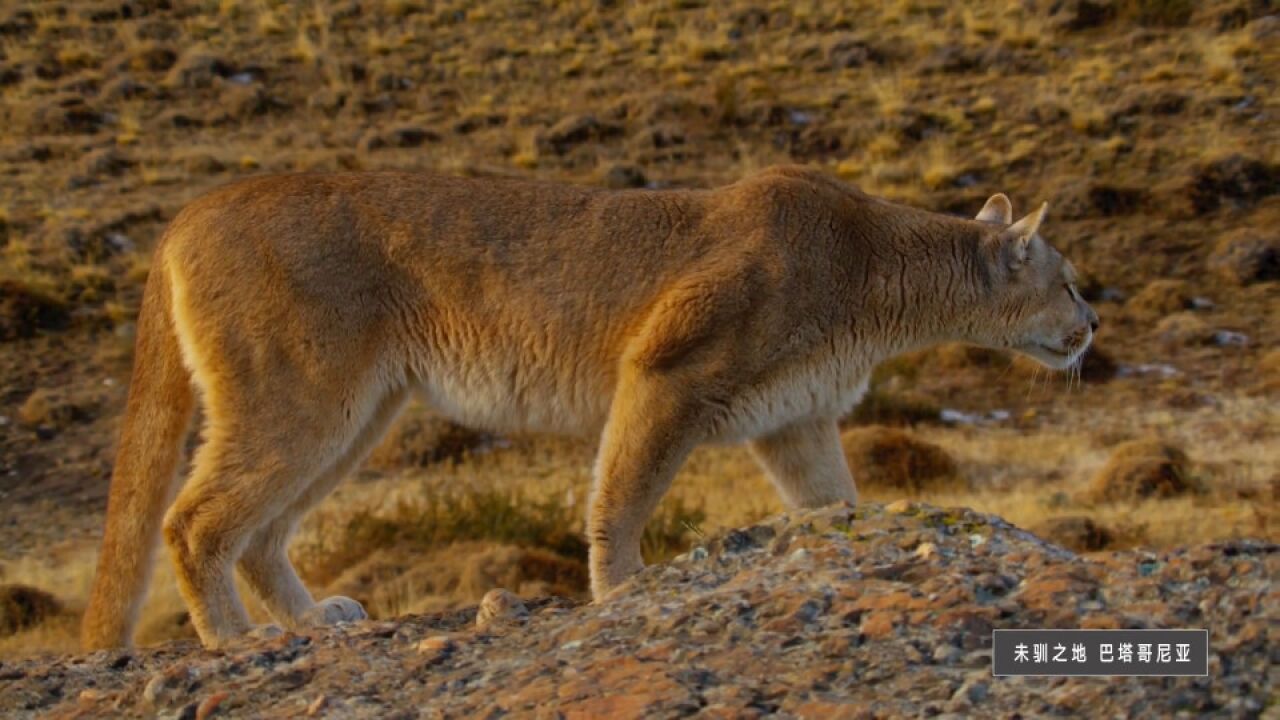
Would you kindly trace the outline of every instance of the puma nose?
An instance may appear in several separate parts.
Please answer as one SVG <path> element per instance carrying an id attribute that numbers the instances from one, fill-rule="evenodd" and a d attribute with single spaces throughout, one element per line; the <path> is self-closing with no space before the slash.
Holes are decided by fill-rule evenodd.
<path id="1" fill-rule="evenodd" d="M 1092 332 L 1097 332 L 1100 323 L 1098 319 L 1092 318 L 1089 323 Z"/>

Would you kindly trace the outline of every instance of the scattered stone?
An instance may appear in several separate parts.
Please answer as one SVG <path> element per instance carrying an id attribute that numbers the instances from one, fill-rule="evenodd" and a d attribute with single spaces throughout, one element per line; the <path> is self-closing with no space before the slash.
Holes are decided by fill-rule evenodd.
<path id="1" fill-rule="evenodd" d="M 848 35 L 840 35 L 833 39 L 829 44 L 826 50 L 827 68 L 835 70 L 857 68 L 869 63 L 878 64 L 885 62 L 886 58 L 884 53 L 863 39 Z"/>
<path id="2" fill-rule="evenodd" d="M 504 589 L 498 588 L 488 592 L 482 599 L 477 613 L 476 622 L 477 629 L 483 630 L 500 628 L 521 623 L 528 619 L 529 613 L 528 609 L 519 597 Z"/>
<path id="3" fill-rule="evenodd" d="M 421 640 L 417 646 L 417 653 L 432 662 L 436 662 L 445 658 L 458 649 L 459 645 L 455 638 L 449 635 L 436 635 Z"/>
<path id="4" fill-rule="evenodd" d="M 155 673 L 146 684 L 143 689 L 142 698 L 148 705 L 158 708 L 175 705 L 184 700 L 191 690 L 193 684 L 198 680 L 199 674 L 191 665 L 180 662 L 160 672 Z"/>
<path id="5" fill-rule="evenodd" d="M 1280 192 L 1280 166 L 1238 154 L 1235 154 L 1197 166 L 1187 187 L 1188 196 L 1194 210 L 1201 213 L 1214 211 L 1223 205 L 1239 208 L 1248 207 L 1262 199 Z"/>
<path id="6" fill-rule="evenodd" d="M 614 164 L 610 166 L 604 176 L 604 185 L 611 189 L 643 188 L 647 183 L 647 178 L 641 170 L 631 165 Z"/>
<path id="7" fill-rule="evenodd" d="M 1086 493 L 1092 501 L 1128 501 L 1149 498 L 1169 498 L 1193 492 L 1196 487 L 1190 474 L 1190 460 L 1184 451 L 1157 440 L 1136 440 L 1121 444 L 1113 450 L 1107 463 L 1093 478 Z"/>
<path id="8" fill-rule="evenodd" d="M 873 610 L 864 615 L 859 626 L 859 633 L 868 638 L 882 640 L 893 635 L 898 625 L 903 619 L 902 613 L 892 610 Z"/>
<path id="9" fill-rule="evenodd" d="M 1140 188 L 1118 186 L 1094 181 L 1087 181 L 1071 185 L 1064 189 L 1061 197 L 1055 207 L 1055 214 L 1066 219 L 1072 219 L 1092 217 L 1109 217 L 1132 214 L 1142 207 L 1147 197 L 1146 191 Z"/>
<path id="10" fill-rule="evenodd" d="M 964 484 L 953 459 L 939 446 L 917 438 L 905 430 L 881 426 L 865 426 L 848 430 L 841 434 L 841 442 L 857 483 L 861 486 L 884 488 L 912 492 L 942 487 L 954 488 Z"/>
<path id="11" fill-rule="evenodd" d="M 948 665 L 953 664 L 962 657 L 962 651 L 956 646 L 949 644 L 940 644 L 935 649 L 932 655 L 933 662 L 937 664 Z"/>
<path id="12" fill-rule="evenodd" d="M 1182 372 L 1177 368 L 1168 364 L 1159 364 L 1143 363 L 1134 365 L 1123 365 L 1118 368 L 1117 373 L 1117 377 L 1133 377 L 1154 376 L 1166 379 L 1179 376 Z"/>
<path id="13" fill-rule="evenodd" d="M 97 97 L 99 101 L 111 103 L 128 100 L 150 97 L 155 95 L 156 91 L 151 85 L 141 82 L 126 74 L 121 74 L 113 77 L 105 82 L 98 90 Z"/>
<path id="14" fill-rule="evenodd" d="M 1106 549 L 1115 539 L 1110 531 L 1087 516 L 1064 516 L 1052 518 L 1032 529 L 1035 534 L 1077 552 L 1094 552 Z"/>
<path id="15" fill-rule="evenodd" d="M 216 714 L 221 704 L 231 696 L 226 692 L 216 692 L 203 700 L 198 706 L 195 713 L 195 720 L 204 720 Z"/>
<path id="16" fill-rule="evenodd" d="M 1110 21 L 1115 16 L 1116 7 L 1112 0 L 1055 0 L 1049 8 L 1050 21 L 1055 27 L 1074 32 L 1096 28 Z"/>
<path id="17" fill-rule="evenodd" d="M 465 115 L 453 125 L 453 132 L 462 135 L 467 135 L 482 129 L 501 126 L 506 122 L 506 116 L 495 113 L 480 113 Z"/>
<path id="18" fill-rule="evenodd" d="M 438 142 L 442 139 L 439 134 L 428 128 L 411 125 L 405 125 L 390 129 L 384 136 L 390 146 L 402 148 L 418 147 L 428 142 Z"/>
<path id="19" fill-rule="evenodd" d="M 670 123 L 666 123 L 650 127 L 638 132 L 629 139 L 628 144 L 637 154 L 652 150 L 663 150 L 686 144 L 686 134 L 680 126 Z"/>
<path id="20" fill-rule="evenodd" d="M 18 64 L 0 64 L 0 87 L 8 87 L 20 84 L 24 78 L 24 70 L 22 65 Z"/>
<path id="21" fill-rule="evenodd" d="M 1196 346 L 1207 345 L 1213 342 L 1214 332 L 1205 321 L 1191 311 L 1176 312 L 1161 319 L 1154 329 L 1154 333 L 1161 343 L 1169 347 L 1184 346 Z"/>
<path id="22" fill-rule="evenodd" d="M 611 123 L 599 121 L 593 114 L 567 116 L 537 137 L 536 143 L 540 152 L 562 155 L 574 147 L 590 140 L 601 141 L 621 134 L 622 128 Z"/>
<path id="23" fill-rule="evenodd" d="M 117 149 L 112 147 L 95 149 L 85 155 L 80 163 L 81 173 L 92 178 L 121 175 L 135 164 L 133 160 Z"/>
<path id="24" fill-rule="evenodd" d="M 47 619 L 63 612 L 62 604 L 50 593 L 30 586 L 18 584 L 0 585 L 0 637 L 11 635 L 22 630 L 38 625 Z"/>
<path id="25" fill-rule="evenodd" d="M 18 127 L 13 130 L 22 130 L 31 135 L 91 135 L 99 131 L 108 119 L 104 113 L 86 103 L 79 94 L 68 94 L 33 104 L 25 110 L 26 116 L 19 119 Z"/>
<path id="26" fill-rule="evenodd" d="M 938 414 L 938 419 L 945 424 L 952 425 L 991 425 L 1009 420 L 1011 416 L 1007 410 L 998 409 L 987 412 L 967 412 L 950 408 L 942 408 Z"/>
<path id="27" fill-rule="evenodd" d="M 214 54 L 204 45 L 196 45 L 187 49 L 173 64 L 164 80 L 165 86 L 173 88 L 203 88 L 211 86 L 216 78 L 227 78 L 235 72 L 233 65 L 224 59 Z"/>
<path id="28" fill-rule="evenodd" d="M 13 279 L 0 279 L 0 341 L 5 341 L 30 337 L 41 331 L 63 329 L 70 322 L 70 313 L 66 300 L 50 288 Z"/>
<path id="29" fill-rule="evenodd" d="M 220 92 L 218 104 L 220 115 L 217 122 L 234 121 L 241 121 L 266 114 L 271 111 L 284 107 L 282 103 L 269 96 L 261 86 L 226 83 Z"/>
<path id="30" fill-rule="evenodd" d="M 439 134 L 425 127 L 406 125 L 385 131 L 373 130 L 368 131 L 361 139 L 357 145 L 360 150 L 367 152 L 388 148 L 408 148 L 417 147 L 429 142 L 437 142 L 441 139 Z"/>
<path id="31" fill-rule="evenodd" d="M 917 504 L 907 499 L 900 499 L 886 505 L 884 509 L 887 513 L 894 514 L 906 514 L 914 512 L 917 508 Z"/>
<path id="32" fill-rule="evenodd" d="M 156 123 L 162 127 L 170 127 L 182 129 L 186 129 L 203 127 L 205 123 L 204 119 L 196 116 L 180 108 L 170 108 L 159 113 L 156 117 Z"/>
<path id="33" fill-rule="evenodd" d="M 178 59 L 178 55 L 172 48 L 154 43 L 146 42 L 123 53 L 107 64 L 116 72 L 164 72 L 170 70 Z"/>
<path id="34" fill-rule="evenodd" d="M 1212 340 L 1213 344 L 1222 347 L 1243 347 L 1249 345 L 1249 338 L 1246 334 L 1235 331 L 1227 330 L 1218 330 L 1213 333 Z"/>
<path id="35" fill-rule="evenodd" d="M 345 107 L 349 98 L 349 93 L 346 89 L 325 87 L 309 95 L 307 99 L 307 107 L 321 112 L 332 117 Z"/>
<path id="36" fill-rule="evenodd" d="M 961 74 L 971 72 L 978 68 L 982 61 L 981 50 L 967 48 L 961 45 L 953 44 L 940 46 L 923 59 L 919 66 L 919 72 L 926 73 Z"/>
<path id="37" fill-rule="evenodd" d="M 1225 235 L 1218 240 L 1208 262 L 1210 267 L 1222 277 L 1238 285 L 1247 285 L 1260 282 L 1280 280 L 1280 233 L 1274 228 L 1266 229 L 1242 228 Z"/>

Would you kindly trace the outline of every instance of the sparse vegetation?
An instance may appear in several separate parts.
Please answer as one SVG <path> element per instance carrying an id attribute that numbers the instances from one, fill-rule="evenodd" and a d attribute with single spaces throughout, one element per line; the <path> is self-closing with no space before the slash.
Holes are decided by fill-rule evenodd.
<path id="1" fill-rule="evenodd" d="M 940 447 L 932 443 L 920 440 L 904 430 L 879 426 L 866 426 L 844 431 L 841 440 L 851 468 L 857 468 L 857 480 L 861 488 L 900 492 L 912 495 L 940 486 L 963 489 L 968 484 L 958 472 L 955 461 Z"/>
<path id="2" fill-rule="evenodd" d="M 414 551 L 430 551 L 463 542 L 480 541 L 547 550 L 569 559 L 586 562 L 587 546 L 582 533 L 583 509 L 565 502 L 564 495 L 555 494 L 539 499 L 518 490 L 463 488 L 453 493 L 429 489 L 403 497 L 387 509 L 364 508 L 348 513 L 332 510 L 320 520 L 325 532 L 314 534 L 312 543 L 302 542 L 294 551 L 308 575 L 323 584 L 359 559 L 385 548 Z M 645 530 L 641 547 L 650 562 L 664 560 L 686 549 L 707 517 L 704 512 L 676 499 L 663 505 Z"/>
<path id="3" fill-rule="evenodd" d="M 62 606 L 54 596 L 43 590 L 23 585 L 0 585 L 0 636 L 7 636 L 42 623 L 62 613 Z"/>
<path id="4" fill-rule="evenodd" d="M 1196 484 L 1191 474 L 1190 462 L 1185 452 L 1178 448 L 1155 440 L 1138 440 L 1122 444 L 1113 451 L 1106 465 L 1096 475 L 1088 488 L 1088 498 L 1097 501 L 1122 501 L 1156 497 L 1163 498 L 1174 497 L 1196 491 Z"/>

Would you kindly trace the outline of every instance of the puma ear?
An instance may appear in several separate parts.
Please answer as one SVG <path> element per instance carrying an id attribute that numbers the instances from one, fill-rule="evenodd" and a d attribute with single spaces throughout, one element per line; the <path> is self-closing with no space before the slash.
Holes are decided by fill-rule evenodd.
<path id="1" fill-rule="evenodd" d="M 1008 225 L 1013 222 L 1012 206 L 1008 198 L 1003 193 L 997 193 L 989 198 L 975 219 L 982 222 Z"/>
<path id="2" fill-rule="evenodd" d="M 1011 247 L 1015 266 L 1026 261 L 1028 251 L 1028 247 L 1042 223 L 1047 211 L 1047 202 L 1041 205 L 1037 210 L 1029 214 L 1007 228 L 1001 235 L 1002 239 Z"/>

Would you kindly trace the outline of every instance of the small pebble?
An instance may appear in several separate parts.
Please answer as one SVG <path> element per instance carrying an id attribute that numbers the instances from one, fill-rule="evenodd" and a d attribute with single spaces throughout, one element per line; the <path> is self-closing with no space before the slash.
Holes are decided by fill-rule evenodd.
<path id="1" fill-rule="evenodd" d="M 905 499 L 901 499 L 889 504 L 885 506 L 884 510 L 889 513 L 894 514 L 904 514 L 910 512 L 914 509 L 914 503 Z"/>
<path id="2" fill-rule="evenodd" d="M 517 624 L 526 620 L 529 615 L 528 609 L 519 597 L 504 589 L 498 588 L 488 592 L 482 599 L 477 614 L 476 623 L 477 629 L 485 629 L 498 626 Z"/>
<path id="3" fill-rule="evenodd" d="M 205 720 L 215 714 L 222 702 L 229 698 L 229 693 L 225 692 L 217 692 L 206 698 L 199 705 L 196 712 L 196 720 Z"/>
<path id="4" fill-rule="evenodd" d="M 442 657 L 452 653 L 456 649 L 458 645 L 455 639 L 449 635 L 438 635 L 426 638 L 420 641 L 417 646 L 417 652 L 422 655 L 426 655 L 436 657 Z"/>

